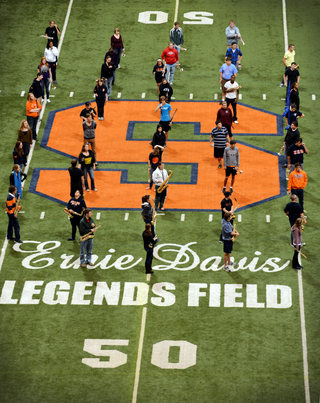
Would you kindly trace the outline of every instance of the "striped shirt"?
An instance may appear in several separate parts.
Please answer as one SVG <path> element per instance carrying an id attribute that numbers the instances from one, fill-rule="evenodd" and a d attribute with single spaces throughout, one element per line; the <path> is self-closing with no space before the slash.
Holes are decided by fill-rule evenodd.
<path id="1" fill-rule="evenodd" d="M 16 200 L 14 195 L 10 193 L 9 193 L 7 197 L 6 206 L 6 210 L 8 214 L 14 214 L 16 206 Z"/>
<path id="2" fill-rule="evenodd" d="M 226 147 L 227 139 L 228 132 L 226 128 L 222 126 L 221 130 L 216 127 L 214 127 L 211 133 L 212 137 L 213 135 L 214 147 L 217 148 L 224 148 Z"/>

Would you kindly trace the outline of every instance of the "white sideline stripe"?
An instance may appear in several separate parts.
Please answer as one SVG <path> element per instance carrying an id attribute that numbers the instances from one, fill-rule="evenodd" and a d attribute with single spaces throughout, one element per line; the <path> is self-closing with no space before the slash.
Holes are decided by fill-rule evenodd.
<path id="1" fill-rule="evenodd" d="M 304 309 L 303 289 L 302 276 L 302 270 L 298 271 L 299 293 L 300 310 L 301 324 L 302 343 L 303 357 L 304 379 L 305 393 L 305 399 L 306 403 L 310 403 L 311 402 L 310 398 L 309 381 L 308 369 L 307 352 L 307 346 L 306 331 Z M 283 10 L 283 19 L 284 33 L 285 49 L 285 53 L 288 49 L 288 35 L 287 31 L 286 10 L 286 5 L 285 0 L 282 0 Z"/>
<path id="2" fill-rule="evenodd" d="M 308 372 L 307 346 L 306 328 L 305 323 L 304 305 L 303 290 L 302 276 L 302 272 L 300 269 L 298 273 L 299 299 L 300 307 L 301 331 L 302 339 L 303 363 L 304 373 L 305 397 L 306 403 L 310 403 L 309 377 Z"/>
<path id="3" fill-rule="evenodd" d="M 145 95 L 147 94 L 143 93 L 142 92 L 141 98 L 145 98 Z"/>
<path id="4" fill-rule="evenodd" d="M 209 222 L 212 222 L 213 218 L 213 214 L 209 214 Z"/>
<path id="5" fill-rule="evenodd" d="M 184 221 L 185 219 L 185 214 L 181 214 L 181 221 Z"/>
<path id="6" fill-rule="evenodd" d="M 241 95 L 240 93 L 238 98 L 241 100 L 242 100 L 242 93 Z"/>
<path id="7" fill-rule="evenodd" d="M 148 273 L 146 277 L 146 281 L 149 282 L 151 279 L 151 273 Z"/>
<path id="8" fill-rule="evenodd" d="M 266 215 L 266 222 L 270 222 L 270 215 Z"/>
<path id="9" fill-rule="evenodd" d="M 101 216 L 101 214 L 99 211 L 96 215 L 96 219 L 99 220 Z"/>
<path id="10" fill-rule="evenodd" d="M 316 100 L 316 95 L 314 94 L 312 94 L 312 100 Z"/>
<path id="11" fill-rule="evenodd" d="M 218 94 L 214 94 L 214 98 L 215 100 L 218 99 Z"/>
<path id="12" fill-rule="evenodd" d="M 287 27 L 286 10 L 286 4 L 285 0 L 282 0 L 283 14 L 283 22 L 284 34 L 285 52 L 288 50 L 288 38 Z"/>
<path id="13" fill-rule="evenodd" d="M 189 99 L 193 99 L 193 93 L 190 93 Z"/>
<path id="14" fill-rule="evenodd" d="M 121 92 L 118 92 L 117 97 L 117 98 L 121 98 Z"/>
<path id="15" fill-rule="evenodd" d="M 68 22 L 69 17 L 73 1 L 74 0 L 70 0 L 67 13 L 62 31 L 58 48 L 60 54 L 60 51 Z M 29 166 L 31 165 L 31 162 L 36 141 L 34 139 L 30 148 L 30 149 L 27 167 L 24 171 L 24 173 L 28 173 Z M 6 238 L 1 252 L 0 259 L 0 273 L 1 271 L 3 262 L 8 242 Z M 36 128 L 36 133 L 38 134 L 39 129 L 45 109 L 46 105 L 44 102 Z M 50 82 L 50 86 L 51 88 L 51 84 Z"/>
<path id="16" fill-rule="evenodd" d="M 129 216 L 129 213 L 125 213 L 125 215 L 124 220 L 128 220 Z"/>
<path id="17" fill-rule="evenodd" d="M 74 93 L 75 92 L 70 92 L 70 97 L 73 97 Z"/>
<path id="18" fill-rule="evenodd" d="M 263 96 L 263 100 L 266 100 L 266 94 L 263 94 L 262 98 Z"/>
<path id="19" fill-rule="evenodd" d="M 40 219 L 44 219 L 45 215 L 45 212 L 41 212 L 40 217 Z"/>
<path id="20" fill-rule="evenodd" d="M 177 21 L 178 17 L 179 0 L 176 0 L 176 5 L 175 10 L 174 21 Z"/>
<path id="21" fill-rule="evenodd" d="M 142 314 L 141 327 L 139 344 L 137 360 L 135 376 L 134 388 L 133 393 L 132 403 L 136 403 L 137 399 L 138 388 L 140 372 L 141 364 L 142 351 L 144 338 L 147 308 L 143 306 Z"/>
<path id="22" fill-rule="evenodd" d="M 242 222 L 242 215 L 240 214 L 239 213 L 237 217 L 238 221 L 238 222 Z"/>
<path id="23" fill-rule="evenodd" d="M 22 91 L 21 93 L 21 97 L 23 97 L 25 95 L 25 91 Z"/>

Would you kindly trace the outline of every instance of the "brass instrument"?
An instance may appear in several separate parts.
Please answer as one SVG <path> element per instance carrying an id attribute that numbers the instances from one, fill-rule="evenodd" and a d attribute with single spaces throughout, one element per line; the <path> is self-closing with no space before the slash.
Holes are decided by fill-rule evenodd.
<path id="1" fill-rule="evenodd" d="M 95 232 L 91 231 L 86 234 L 80 237 L 80 241 L 82 242 L 88 239 L 93 238 L 94 238 L 94 233 Z M 101 223 L 99 222 L 100 225 L 98 227 L 94 228 L 95 230 L 101 227 Z"/>
<path id="2" fill-rule="evenodd" d="M 153 212 L 152 217 L 151 224 L 154 225 L 156 220 L 157 214 L 156 210 L 153 208 Z"/>
<path id="3" fill-rule="evenodd" d="M 170 177 L 171 177 L 173 173 L 170 169 L 169 171 L 170 173 L 168 177 L 160 186 L 157 190 L 157 193 L 162 193 L 168 186 L 168 182 Z"/>
<path id="4" fill-rule="evenodd" d="M 17 217 L 17 215 L 20 209 L 21 209 L 20 202 L 20 194 L 18 194 L 18 197 L 16 201 L 16 206 L 14 212 L 14 216 Z"/>
<path id="5" fill-rule="evenodd" d="M 235 212 L 240 205 L 240 204 L 235 197 L 234 199 L 238 204 L 233 211 L 233 213 Z M 231 218 L 231 219 L 235 219 L 237 217 L 235 216 L 237 215 L 233 214 Z"/>
<path id="6" fill-rule="evenodd" d="M 233 235 L 231 239 L 233 243 L 235 241 L 236 237 L 236 235 Z M 232 229 L 236 230 L 236 224 L 234 224 L 234 228 Z"/>
<path id="7" fill-rule="evenodd" d="M 66 206 L 63 210 L 63 212 L 69 216 L 71 218 L 73 218 L 73 216 L 69 211 L 67 207 Z M 84 215 L 83 214 L 83 210 L 80 215 L 79 213 L 78 213 L 74 211 L 73 215 L 74 214 L 80 216 Z"/>

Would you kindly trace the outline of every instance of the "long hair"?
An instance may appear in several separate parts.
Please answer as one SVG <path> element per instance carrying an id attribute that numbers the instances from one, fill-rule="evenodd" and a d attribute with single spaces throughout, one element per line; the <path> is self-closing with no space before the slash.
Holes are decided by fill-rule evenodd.
<path id="1" fill-rule="evenodd" d="M 20 124 L 20 126 L 19 131 L 24 129 L 24 123 L 27 122 L 28 123 L 26 120 L 22 120 Z M 29 124 L 27 126 L 28 131 L 29 130 L 31 130 L 29 126 Z"/>
<path id="2" fill-rule="evenodd" d="M 31 95 L 35 95 L 32 93 L 28 93 L 27 100 L 27 101 L 31 101 L 30 100 Z M 35 98 L 34 96 L 34 100 L 37 100 Z"/>
<path id="3" fill-rule="evenodd" d="M 20 148 L 20 144 L 22 144 L 22 142 L 18 141 L 17 141 L 14 148 L 17 152 L 19 157 L 20 157 L 25 154 L 24 153 L 24 152 L 22 148 Z"/>
<path id="4" fill-rule="evenodd" d="M 294 228 L 298 228 L 299 230 L 300 235 L 302 232 L 302 228 L 303 222 L 302 218 L 297 218 L 293 227 Z"/>
<path id="5" fill-rule="evenodd" d="M 151 229 L 151 224 L 146 224 L 145 229 L 145 234 L 148 236 L 152 236 Z"/>
<path id="6" fill-rule="evenodd" d="M 46 65 L 48 69 L 49 67 L 48 63 L 46 59 L 46 57 L 42 57 L 40 62 L 39 65 L 39 69 L 41 72 L 41 67 L 44 65 Z M 43 60 L 45 60 L 47 62 L 45 64 L 42 63 Z"/>
<path id="7" fill-rule="evenodd" d="M 46 46 L 47 49 L 51 48 L 50 47 L 50 43 L 54 44 L 53 43 L 53 41 L 51 40 L 49 40 Z"/>
<path id="8" fill-rule="evenodd" d="M 18 171 L 20 167 L 20 166 L 21 165 L 15 164 L 12 169 L 12 173 L 13 171 L 18 172 Z"/>

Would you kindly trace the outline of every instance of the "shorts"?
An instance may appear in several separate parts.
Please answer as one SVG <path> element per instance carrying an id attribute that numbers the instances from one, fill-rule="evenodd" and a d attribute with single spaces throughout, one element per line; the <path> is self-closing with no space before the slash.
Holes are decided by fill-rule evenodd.
<path id="1" fill-rule="evenodd" d="M 171 126 L 169 126 L 170 122 L 171 121 L 161 121 L 158 123 L 162 126 L 163 130 L 163 131 L 167 132 L 171 130 Z"/>
<path id="2" fill-rule="evenodd" d="M 214 147 L 214 158 L 219 159 L 223 158 L 225 148 L 218 148 Z"/>
<path id="3" fill-rule="evenodd" d="M 233 167 L 229 167 L 229 165 L 226 169 L 226 177 L 229 177 L 231 173 L 232 176 L 235 176 L 237 174 L 237 170 Z"/>
<path id="4" fill-rule="evenodd" d="M 155 74 L 155 79 L 158 84 L 161 83 L 162 83 L 162 78 L 163 80 L 164 76 L 157 77 Z"/>
<path id="5" fill-rule="evenodd" d="M 229 82 L 230 80 L 229 78 L 228 80 L 223 78 L 221 80 L 221 87 L 223 92 L 224 85 L 225 87 L 226 82 Z"/>
<path id="6" fill-rule="evenodd" d="M 224 253 L 231 253 L 233 248 L 233 244 L 232 240 L 225 240 L 223 241 L 224 245 Z"/>

